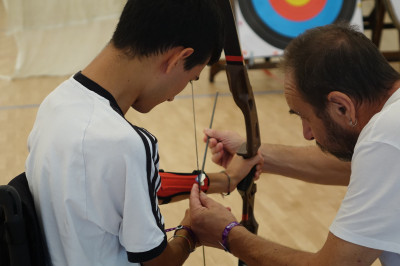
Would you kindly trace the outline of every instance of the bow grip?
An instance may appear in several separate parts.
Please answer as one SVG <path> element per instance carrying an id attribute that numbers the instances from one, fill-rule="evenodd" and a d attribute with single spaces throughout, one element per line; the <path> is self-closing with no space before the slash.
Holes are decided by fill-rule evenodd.
<path id="1" fill-rule="evenodd" d="M 250 188 L 252 183 L 254 183 L 254 177 L 256 170 L 256 166 L 254 166 L 251 170 L 246 176 L 245 178 L 241 180 L 237 186 L 237 189 L 240 191 L 246 191 Z"/>

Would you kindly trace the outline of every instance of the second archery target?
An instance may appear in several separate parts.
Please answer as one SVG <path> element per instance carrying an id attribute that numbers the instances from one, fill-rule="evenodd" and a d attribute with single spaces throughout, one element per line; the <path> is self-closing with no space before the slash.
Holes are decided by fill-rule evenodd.
<path id="1" fill-rule="evenodd" d="M 361 8 L 359 0 L 235 0 L 236 17 L 238 25 L 238 29 L 244 55 L 246 58 L 253 57 L 267 57 L 282 54 L 283 50 L 292 39 L 302 33 L 306 30 L 315 27 L 330 24 L 339 21 L 347 21 L 353 24 L 357 24 L 361 31 L 363 25 Z"/>

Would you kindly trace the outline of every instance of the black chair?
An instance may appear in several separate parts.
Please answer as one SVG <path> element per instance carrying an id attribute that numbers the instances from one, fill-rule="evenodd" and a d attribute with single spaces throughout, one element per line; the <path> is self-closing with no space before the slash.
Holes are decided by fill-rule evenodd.
<path id="1" fill-rule="evenodd" d="M 42 266 L 49 265 L 47 246 L 40 227 L 35 209 L 32 195 L 29 188 L 25 173 L 22 173 L 10 181 L 8 185 L 0 185 L 0 266 Z"/>

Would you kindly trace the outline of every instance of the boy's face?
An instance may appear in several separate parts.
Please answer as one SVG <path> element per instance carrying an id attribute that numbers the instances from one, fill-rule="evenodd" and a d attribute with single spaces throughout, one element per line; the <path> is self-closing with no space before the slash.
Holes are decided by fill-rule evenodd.
<path id="1" fill-rule="evenodd" d="M 198 65 L 187 71 L 183 69 L 181 73 L 176 80 L 175 84 L 172 84 L 171 88 L 168 93 L 166 101 L 173 101 L 175 96 L 179 94 L 188 84 L 190 81 L 194 81 L 198 80 L 203 69 L 205 68 L 206 64 L 201 64 L 203 65 Z"/>
<path id="2" fill-rule="evenodd" d="M 142 113 L 147 113 L 159 104 L 168 101 L 173 101 L 176 95 L 177 95 L 187 86 L 190 81 L 198 80 L 201 72 L 205 67 L 206 63 L 196 66 L 189 70 L 184 70 L 184 62 L 179 62 L 175 68 L 167 74 L 162 74 L 162 77 L 155 77 L 144 94 L 138 98 L 136 102 L 131 106 L 136 110 Z"/>

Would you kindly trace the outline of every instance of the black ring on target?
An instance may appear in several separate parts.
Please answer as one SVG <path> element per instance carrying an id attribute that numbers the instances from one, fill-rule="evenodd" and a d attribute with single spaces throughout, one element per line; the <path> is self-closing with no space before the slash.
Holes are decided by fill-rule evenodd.
<path id="1" fill-rule="evenodd" d="M 285 49 L 286 45 L 296 36 L 288 36 L 288 34 L 281 33 L 279 29 L 274 29 L 265 23 L 256 10 L 254 6 L 254 0 L 238 0 L 239 6 L 244 18 L 253 31 L 261 38 L 268 43 L 280 49 Z M 352 18 L 357 4 L 357 0 L 345 0 L 341 1 L 333 0 L 327 0 L 327 3 L 331 5 L 335 5 L 336 3 L 341 2 L 341 7 L 337 7 L 337 15 L 330 13 L 328 13 L 334 17 L 329 21 L 324 22 L 317 25 L 311 26 L 309 28 L 316 26 L 321 26 L 341 21 L 345 21 L 349 22 Z M 280 18 L 288 21 L 288 23 L 296 23 L 298 22 L 288 20 L 284 18 Z M 263 0 L 265 1 L 264 5 L 269 5 L 268 0 Z M 325 10 L 325 12 L 329 12 L 332 10 Z M 301 34 L 304 30 L 302 32 L 298 32 L 297 35 Z"/>

